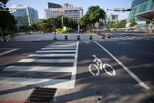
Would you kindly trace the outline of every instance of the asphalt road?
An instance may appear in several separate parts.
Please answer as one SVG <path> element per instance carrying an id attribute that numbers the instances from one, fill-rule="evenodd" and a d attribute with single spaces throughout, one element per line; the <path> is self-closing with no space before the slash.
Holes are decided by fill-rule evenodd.
<path id="1" fill-rule="evenodd" d="M 68 102 L 72 101 L 78 103 L 87 103 L 85 102 L 92 103 L 154 103 L 154 75 L 153 77 L 154 72 L 153 67 L 154 69 L 154 44 L 153 46 L 154 40 L 153 36 L 148 36 L 136 34 L 126 34 L 128 33 L 120 34 L 116 34 L 111 35 L 110 39 L 94 42 L 96 41 L 83 41 L 79 42 L 78 54 L 77 71 L 74 75 L 76 76 L 75 83 L 75 88 L 68 89 L 64 88 L 57 89 L 55 96 L 55 103 Z M 17 49 L 17 50 L 1 56 L 0 59 L 1 72 L 0 76 L 8 77 L 7 74 L 2 73 L 7 67 L 14 64 L 18 61 L 27 58 L 28 55 L 33 54 L 38 50 L 48 45 L 53 45 L 54 41 L 50 41 L 24 42 L 19 42 L 13 41 L 15 42 L 1 43 L 0 46 L 0 53 L 13 49 Z M 0 100 L 14 100 L 18 96 L 22 100 L 26 99 L 32 91 L 34 87 L 26 87 L 22 85 L 17 85 L 13 84 L 8 86 L 7 84 L 1 84 L 0 93 Z M 89 72 L 88 67 L 92 62 L 94 58 L 91 56 L 94 54 L 104 62 L 102 63 L 107 63 L 113 66 L 113 67 L 116 72 L 116 76 L 111 76 L 104 72 L 106 71 L 100 71 L 100 76 L 94 76 Z M 63 74 L 55 72 L 58 75 L 51 76 L 51 80 L 52 78 L 61 77 L 58 79 L 64 78 L 68 78 L 70 74 L 66 73 Z M 148 90 L 145 86 L 141 85 L 138 79 L 144 84 L 148 87 Z M 132 72 L 137 78 L 132 77 Z M 53 63 L 51 66 L 55 64 L 56 66 L 60 64 Z M 130 73 L 125 69 L 129 69 Z M 37 79 L 37 76 L 32 77 Z M 71 59 L 69 56 L 67 59 Z M 52 73 L 48 75 L 54 75 Z M 22 77 L 19 74 L 18 77 Z M 47 79 L 48 77 L 43 76 Z M 72 41 L 75 43 L 77 41 Z M 65 54 L 70 54 L 69 52 Z M 27 75 L 30 76 L 30 74 Z"/>

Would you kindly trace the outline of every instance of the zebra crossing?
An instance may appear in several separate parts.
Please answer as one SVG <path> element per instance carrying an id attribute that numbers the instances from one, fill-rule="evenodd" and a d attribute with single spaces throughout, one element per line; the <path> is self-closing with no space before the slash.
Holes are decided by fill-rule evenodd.
<path id="1" fill-rule="evenodd" d="M 143 36 L 139 35 L 135 35 L 131 36 L 133 35 L 128 36 L 124 35 L 120 35 L 122 36 L 110 36 L 112 37 L 107 40 L 114 40 L 112 41 L 121 40 L 150 40 L 154 39 L 154 36 L 153 36 L 149 35 L 151 36 L 147 35 L 141 35 Z"/>
<path id="2" fill-rule="evenodd" d="M 56 88 L 66 88 L 64 89 L 74 88 L 75 86 L 76 76 L 77 66 L 77 62 L 78 52 L 79 42 L 73 41 L 59 41 L 52 43 L 52 44 L 42 48 L 40 49 L 42 50 L 38 50 L 33 54 L 28 55 L 27 58 L 19 60 L 18 62 L 9 66 L 8 66 L 0 72 L 0 82 L 1 84 L 5 83 L 25 85 L 28 85 L 36 87 Z"/>

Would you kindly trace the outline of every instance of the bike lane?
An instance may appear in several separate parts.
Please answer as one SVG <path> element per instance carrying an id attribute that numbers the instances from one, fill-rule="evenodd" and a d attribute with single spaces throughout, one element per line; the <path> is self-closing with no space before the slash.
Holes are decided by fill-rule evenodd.
<path id="1" fill-rule="evenodd" d="M 142 102 L 140 101 L 143 96 L 145 96 L 145 92 L 144 92 L 142 87 L 138 85 L 138 84 L 122 67 L 107 53 L 94 42 L 80 42 L 79 48 L 78 61 L 78 67 L 76 77 L 76 84 L 75 88 L 67 90 L 62 90 L 62 92 L 58 94 L 58 97 L 56 97 L 58 103 L 59 102 L 68 102 L 73 101 L 79 103 L 126 103 L 135 102 L 133 103 L 138 103 Z M 105 71 L 100 71 L 100 75 L 98 76 L 94 76 L 89 72 L 88 67 L 92 62 L 94 58 L 91 56 L 94 54 L 105 63 L 112 65 L 116 72 L 116 74 L 115 76 L 111 76 L 105 73 Z"/>

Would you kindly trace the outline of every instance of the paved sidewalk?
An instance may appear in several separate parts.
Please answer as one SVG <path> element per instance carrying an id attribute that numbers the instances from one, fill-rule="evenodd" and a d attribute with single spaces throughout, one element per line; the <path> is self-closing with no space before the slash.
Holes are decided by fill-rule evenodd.
<path id="1" fill-rule="evenodd" d="M 20 35 L 13 37 L 13 39 L 11 40 L 16 41 L 41 41 L 50 40 L 54 40 L 54 34 L 50 33 L 43 33 L 45 34 L 39 33 L 33 33 L 35 34 Z M 65 40 L 65 35 L 69 36 L 67 38 L 67 40 L 77 40 L 77 36 L 79 35 L 80 36 L 80 40 L 82 41 L 86 40 L 87 41 L 91 40 L 89 39 L 89 35 L 92 35 L 94 41 L 95 40 L 102 40 L 101 36 L 94 34 L 82 34 L 71 33 L 67 34 L 56 34 L 57 41 L 58 40 Z"/>

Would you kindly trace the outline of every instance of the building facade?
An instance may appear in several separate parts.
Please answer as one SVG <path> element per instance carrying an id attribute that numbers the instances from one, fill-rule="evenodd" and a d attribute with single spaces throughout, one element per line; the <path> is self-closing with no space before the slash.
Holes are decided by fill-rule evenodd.
<path id="1" fill-rule="evenodd" d="M 141 29 L 144 29 L 147 23 L 149 23 L 154 17 L 154 0 L 133 0 L 131 8 L 132 9 L 129 14 L 129 21 L 133 19 L 134 19 L 136 20 L 138 24 L 137 27 Z"/>
<path id="2" fill-rule="evenodd" d="M 79 20 L 83 15 L 83 9 L 80 7 L 74 7 L 71 5 L 67 4 L 67 3 L 62 6 L 58 4 L 50 3 L 48 3 L 48 9 L 45 9 L 45 17 L 46 19 L 50 18 L 54 18 L 60 15 L 62 15 L 66 17 L 72 18 L 74 20 L 79 21 Z"/>
<path id="3" fill-rule="evenodd" d="M 108 17 L 108 21 L 111 22 L 117 22 L 118 20 L 118 18 L 119 16 L 115 14 L 110 14 Z"/>
<path id="4" fill-rule="evenodd" d="M 25 19 L 28 19 L 28 24 L 27 25 L 29 25 L 29 26 L 36 22 L 38 19 L 38 12 L 34 9 L 30 7 L 21 5 L 14 5 L 8 9 L 10 10 L 10 13 L 14 15 L 16 20 L 17 20 L 17 26 L 26 25 L 26 24 L 25 23 Z"/>

